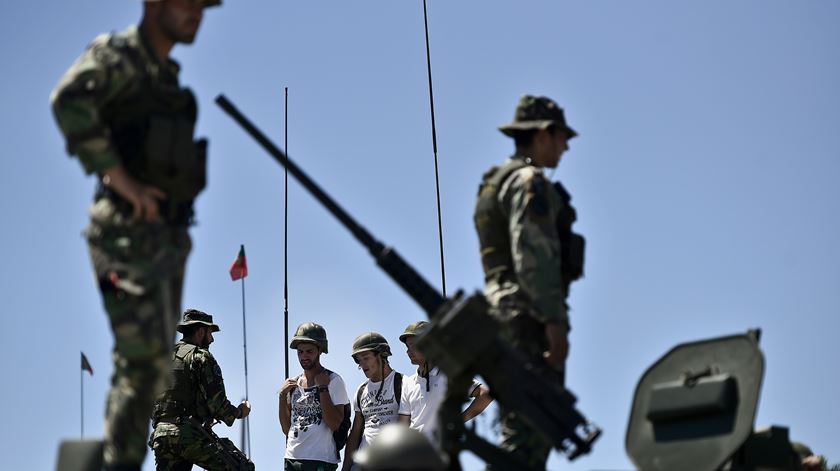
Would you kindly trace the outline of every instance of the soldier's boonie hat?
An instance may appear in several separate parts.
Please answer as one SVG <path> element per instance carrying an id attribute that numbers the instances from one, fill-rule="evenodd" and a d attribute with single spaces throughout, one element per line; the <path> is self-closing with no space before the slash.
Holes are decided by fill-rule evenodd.
<path id="1" fill-rule="evenodd" d="M 204 0 L 202 1 L 204 8 L 209 7 L 218 6 L 222 4 L 222 0 Z M 157 2 L 164 1 L 162 0 L 144 0 L 144 2 L 152 3 Z"/>
<path id="2" fill-rule="evenodd" d="M 177 331 L 183 333 L 183 328 L 190 325 L 201 324 L 210 327 L 212 332 L 216 332 L 220 331 L 220 327 L 213 322 L 213 316 L 195 309 L 187 309 L 183 315 L 183 319 L 176 328 Z"/>
<path id="3" fill-rule="evenodd" d="M 386 357 L 392 355 L 390 347 L 386 339 L 380 334 L 376 332 L 368 332 L 357 337 L 354 341 L 351 356 L 358 363 L 355 355 L 368 351 L 372 351 Z"/>
<path id="4" fill-rule="evenodd" d="M 540 129 L 544 129 L 552 125 L 565 129 L 569 139 L 579 135 L 576 131 L 569 127 L 566 121 L 563 110 L 552 99 L 542 96 L 525 95 L 520 98 L 519 103 L 516 109 L 513 122 L 499 127 L 498 129 L 507 136 L 512 137 L 519 131 Z"/>
<path id="5" fill-rule="evenodd" d="M 312 322 L 307 322 L 302 324 L 298 327 L 290 344 L 290 349 L 296 349 L 299 343 L 313 343 L 318 346 L 322 353 L 328 353 L 328 343 L 325 329 L 319 324 Z"/>
<path id="6" fill-rule="evenodd" d="M 427 438 L 422 433 L 403 424 L 392 423 L 384 426 L 378 435 L 372 440 L 370 445 L 364 448 L 353 455 L 353 461 L 364 471 L 405 470 L 431 470 L 436 471 L 445 469 L 444 461 Z"/>
<path id="7" fill-rule="evenodd" d="M 419 321 L 408 325 L 403 333 L 399 336 L 399 340 L 404 343 L 406 342 L 406 338 L 415 336 L 420 335 L 424 333 L 428 330 L 430 324 L 426 321 Z"/>

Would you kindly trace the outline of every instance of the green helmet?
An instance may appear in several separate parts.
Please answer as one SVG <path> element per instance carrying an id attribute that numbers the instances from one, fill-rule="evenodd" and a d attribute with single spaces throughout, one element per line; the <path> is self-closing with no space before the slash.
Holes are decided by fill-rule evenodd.
<path id="1" fill-rule="evenodd" d="M 404 333 L 399 336 L 399 340 L 404 343 L 406 343 L 406 339 L 407 337 L 420 335 L 426 332 L 430 326 L 429 322 L 425 321 L 418 321 L 408 325 L 405 330 Z"/>
<path id="2" fill-rule="evenodd" d="M 357 337 L 354 341 L 351 355 L 357 363 L 356 355 L 363 352 L 372 351 L 377 353 L 384 357 L 390 356 L 392 355 L 390 347 L 386 339 L 380 334 L 376 332 L 368 332 Z"/>
<path id="3" fill-rule="evenodd" d="M 403 424 L 392 423 L 383 427 L 379 434 L 372 440 L 371 444 L 353 455 L 353 460 L 364 471 L 407 470 L 441 471 L 445 469 L 444 461 L 429 441 L 422 433 Z"/>
<path id="4" fill-rule="evenodd" d="M 290 349 L 296 349 L 299 343 L 313 343 L 318 346 L 322 353 L 328 353 L 328 342 L 325 329 L 319 324 L 312 322 L 307 322 L 302 324 L 298 327 L 290 344 Z"/>

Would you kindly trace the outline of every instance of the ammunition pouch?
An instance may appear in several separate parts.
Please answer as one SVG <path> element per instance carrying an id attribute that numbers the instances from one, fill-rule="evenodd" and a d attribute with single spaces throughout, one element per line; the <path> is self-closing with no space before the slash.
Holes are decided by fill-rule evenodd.
<path id="1" fill-rule="evenodd" d="M 572 232 L 568 232 L 565 236 L 561 237 L 561 270 L 564 281 L 567 285 L 583 276 L 584 270 L 585 239 L 582 235 Z"/>
<path id="2" fill-rule="evenodd" d="M 564 282 L 567 288 L 570 283 L 582 277 L 584 272 L 585 237 L 572 231 L 572 226 L 577 218 L 576 212 L 574 208 L 571 204 L 571 196 L 560 182 L 554 182 L 553 186 L 559 195 L 564 204 L 556 220 L 556 227 L 560 241 L 561 251 L 561 271 Z"/>

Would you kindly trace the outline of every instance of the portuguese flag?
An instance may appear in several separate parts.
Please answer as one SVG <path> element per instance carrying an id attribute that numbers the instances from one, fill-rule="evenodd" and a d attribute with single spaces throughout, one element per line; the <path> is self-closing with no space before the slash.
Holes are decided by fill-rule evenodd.
<path id="1" fill-rule="evenodd" d="M 236 259 L 233 263 L 230 269 L 230 276 L 233 281 L 246 277 L 248 273 L 246 258 L 244 247 L 244 245 L 241 245 L 239 253 Z"/>
<path id="2" fill-rule="evenodd" d="M 93 369 L 84 353 L 82 351 L 81 353 L 81 370 L 89 372 L 91 376 L 94 374 Z"/>

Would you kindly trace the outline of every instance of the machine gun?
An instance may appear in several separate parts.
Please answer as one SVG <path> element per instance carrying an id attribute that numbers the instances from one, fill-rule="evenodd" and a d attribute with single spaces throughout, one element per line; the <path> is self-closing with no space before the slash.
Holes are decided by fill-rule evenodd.
<path id="1" fill-rule="evenodd" d="M 587 420 L 575 407 L 576 397 L 561 385 L 556 372 L 541 360 L 530 359 L 507 343 L 499 336 L 499 323 L 488 314 L 489 305 L 481 293 L 466 295 L 462 290 L 447 300 L 394 250 L 377 240 L 330 197 L 256 127 L 223 95 L 219 95 L 215 102 L 266 150 L 277 162 L 283 166 L 365 246 L 377 263 L 429 316 L 432 326 L 417 342 L 418 348 L 450 378 L 450 390 L 467 378 L 479 374 L 489 386 L 495 399 L 507 409 L 518 414 L 550 440 L 554 447 L 561 451 L 571 460 L 589 452 L 601 431 Z M 486 461 L 504 466 L 515 463 L 509 455 L 481 439 L 450 414 L 443 414 L 444 446 L 450 456 L 450 469 L 460 469 L 457 459 L 458 448 L 469 449 Z"/>
<path id="2" fill-rule="evenodd" d="M 760 330 L 752 330 L 747 333 L 680 344 L 673 348 L 646 371 L 637 385 L 625 442 L 627 452 L 636 467 L 646 471 L 684 470 L 711 471 L 756 471 L 760 470 L 795 471 L 800 469 L 799 460 L 789 440 L 787 428 L 776 426 L 757 431 L 753 429 L 764 369 L 764 358 L 758 346 Z"/>

